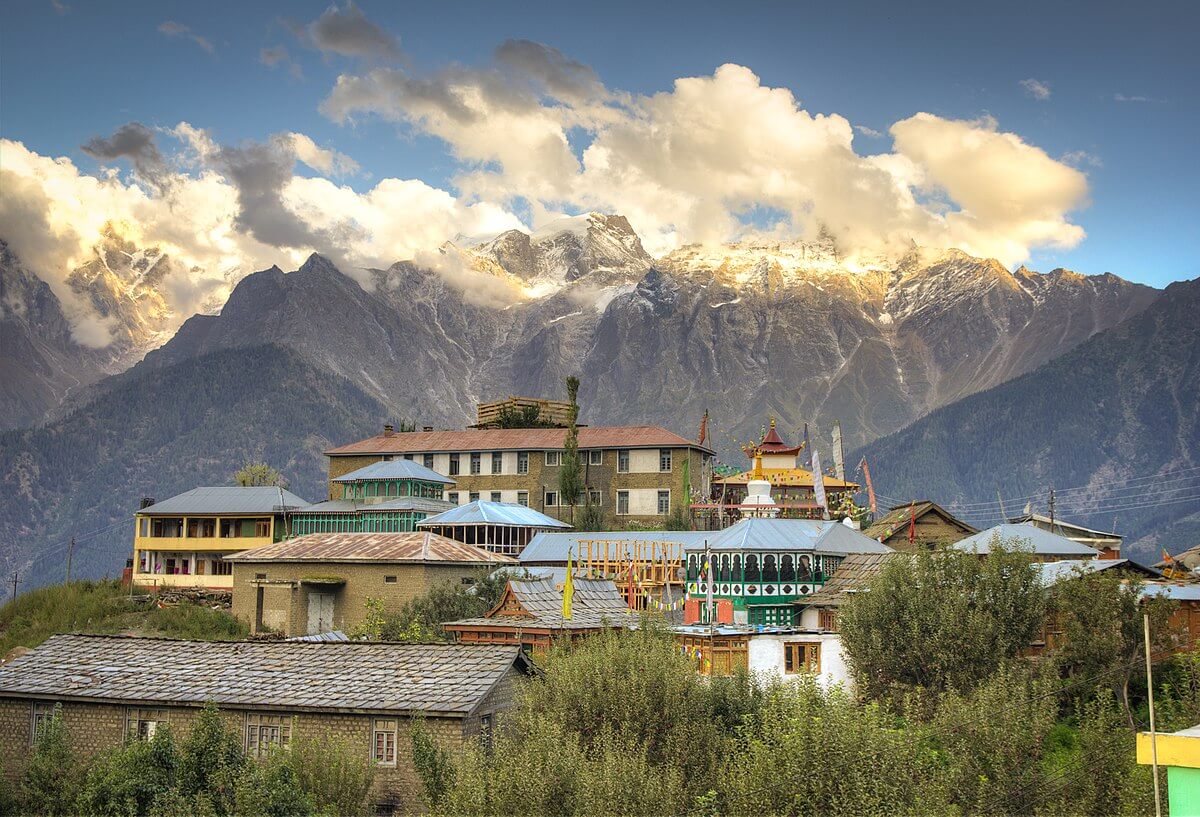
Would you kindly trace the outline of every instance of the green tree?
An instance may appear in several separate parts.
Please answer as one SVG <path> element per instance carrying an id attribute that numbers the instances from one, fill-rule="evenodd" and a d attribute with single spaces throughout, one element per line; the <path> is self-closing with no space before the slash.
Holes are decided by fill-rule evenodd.
<path id="1" fill-rule="evenodd" d="M 1044 592 L 1028 552 L 1007 547 L 997 538 L 991 542 L 988 556 L 950 551 L 891 557 L 866 591 L 854 594 L 838 615 L 842 643 L 860 693 L 875 698 L 917 686 L 937 692 L 949 689 L 968 690 L 985 679 L 1029 645 L 1044 623 L 1045 605 Z"/>
<path id="2" fill-rule="evenodd" d="M 573 521 L 573 525 L 576 530 L 582 532 L 592 532 L 610 530 L 609 520 L 600 504 L 591 502 L 590 493 L 585 498 L 584 503 Z"/>
<path id="3" fill-rule="evenodd" d="M 480 616 L 498 603 L 509 578 L 529 577 L 527 571 L 500 570 L 484 569 L 478 573 L 471 585 L 465 585 L 460 582 L 441 582 L 431 587 L 422 594 L 406 602 L 398 611 L 390 612 L 385 609 L 382 600 L 369 597 L 366 602 L 367 613 L 363 622 L 351 635 L 372 640 L 397 641 L 427 641 L 449 638 L 440 625 L 449 621 Z"/>
<path id="4" fill-rule="evenodd" d="M 346 739 L 324 733 L 313 737 L 301 735 L 293 739 L 289 748 L 289 759 L 296 773 L 297 780 L 317 812 L 342 817 L 357 817 L 369 813 L 369 795 L 375 778 L 375 766 L 369 756 L 356 744 Z"/>
<path id="5" fill-rule="evenodd" d="M 414 719 L 410 731 L 413 765 L 421 781 L 425 802 L 431 809 L 439 806 L 454 785 L 455 769 L 449 753 L 438 745 L 421 719 Z"/>
<path id="6" fill-rule="evenodd" d="M 245 772 L 247 762 L 239 735 L 227 727 L 215 705 L 209 704 L 203 708 L 181 746 L 178 768 L 178 791 L 184 802 L 194 802 L 198 797 L 205 799 L 214 813 L 222 816 L 235 814 L 238 781 Z"/>
<path id="7" fill-rule="evenodd" d="M 69 736 L 62 718 L 61 707 L 55 706 L 52 715 L 40 724 L 33 751 L 23 776 L 21 796 L 27 813 L 55 817 L 74 814 L 81 769 L 75 755 L 70 746 Z"/>
<path id="8" fill-rule="evenodd" d="M 566 379 L 568 399 L 570 405 L 568 426 L 559 473 L 559 483 L 560 503 L 564 502 L 569 506 L 570 520 L 574 522 L 574 510 L 585 490 L 581 459 L 579 455 L 577 422 L 578 412 L 577 396 L 580 383 L 578 377 L 570 376 Z M 585 502 L 590 501 L 590 497 L 586 497 Z"/>
<path id="9" fill-rule="evenodd" d="M 498 428 L 551 428 L 556 427 L 554 423 L 542 417 L 539 406 L 535 405 L 520 406 L 504 405 L 499 411 L 495 425 Z"/>
<path id="10" fill-rule="evenodd" d="M 299 777 L 288 750 L 275 748 L 264 758 L 247 766 L 236 781 L 234 813 L 239 817 L 305 817 L 313 813 L 312 801 L 301 785 Z"/>
<path id="11" fill-rule="evenodd" d="M 278 470 L 261 461 L 245 461 L 232 477 L 236 486 L 247 487 L 276 486 L 287 488 L 287 484 Z"/>
<path id="12" fill-rule="evenodd" d="M 156 803 L 165 802 L 175 785 L 179 756 L 172 732 L 167 725 L 161 725 L 150 740 L 131 739 L 120 747 L 99 755 L 90 763 L 77 803 L 78 812 L 90 815 L 111 815 L 115 817 L 149 816 Z"/>

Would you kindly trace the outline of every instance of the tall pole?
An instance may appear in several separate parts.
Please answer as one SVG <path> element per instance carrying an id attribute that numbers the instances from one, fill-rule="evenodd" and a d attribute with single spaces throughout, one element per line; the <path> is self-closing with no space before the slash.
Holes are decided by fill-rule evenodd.
<path id="1" fill-rule="evenodd" d="M 1144 615 L 1144 629 L 1145 659 L 1149 708 L 1151 751 L 1155 801 L 1155 817 L 1161 817 L 1161 799 L 1158 769 L 1155 714 L 1152 678 L 1152 671 L 1150 641 L 1150 621 L 1148 611 Z"/>
<path id="2" fill-rule="evenodd" d="M 12 588 L 12 599 L 15 600 L 17 596 L 17 587 L 19 583 L 19 575 L 18 571 L 14 571 L 12 577 L 10 581 Z"/>
<path id="3" fill-rule="evenodd" d="M 73 552 L 75 544 L 75 538 L 71 537 L 68 547 L 66 562 L 66 574 L 65 583 L 69 584 L 71 580 L 71 575 Z"/>
<path id="4" fill-rule="evenodd" d="M 1052 488 L 1051 486 L 1049 494 L 1049 500 L 1048 505 L 1050 521 L 1050 527 L 1052 533 L 1055 527 L 1055 499 L 1053 486 Z"/>

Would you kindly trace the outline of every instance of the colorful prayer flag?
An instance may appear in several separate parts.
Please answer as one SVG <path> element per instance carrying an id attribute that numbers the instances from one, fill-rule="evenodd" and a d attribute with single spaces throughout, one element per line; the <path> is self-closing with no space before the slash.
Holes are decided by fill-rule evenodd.
<path id="1" fill-rule="evenodd" d="M 572 617 L 572 603 L 574 590 L 573 583 L 573 563 L 571 551 L 569 549 L 566 576 L 563 589 L 562 612 L 562 616 L 564 620 L 570 620 Z"/>

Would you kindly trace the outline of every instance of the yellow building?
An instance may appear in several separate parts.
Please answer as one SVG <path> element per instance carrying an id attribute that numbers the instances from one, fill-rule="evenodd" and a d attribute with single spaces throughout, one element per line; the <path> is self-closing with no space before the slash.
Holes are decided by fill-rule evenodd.
<path id="1" fill-rule="evenodd" d="M 277 487 L 199 487 L 163 501 L 146 505 L 136 513 L 132 582 L 144 588 L 188 587 L 231 590 L 233 586 L 232 565 L 223 559 L 227 555 L 264 546 L 284 538 L 284 515 L 309 504 L 303 498 Z"/>

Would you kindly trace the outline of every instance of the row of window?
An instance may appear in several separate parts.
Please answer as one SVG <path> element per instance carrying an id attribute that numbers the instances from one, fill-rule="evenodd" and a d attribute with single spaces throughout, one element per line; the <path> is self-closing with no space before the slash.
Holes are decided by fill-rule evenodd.
<path id="1" fill-rule="evenodd" d="M 630 490 L 617 490 L 616 495 L 616 515 L 630 515 Z M 670 490 L 659 490 L 657 494 L 657 515 L 670 515 Z M 543 506 L 548 508 L 557 507 L 566 507 L 566 503 L 561 501 L 560 491 L 548 491 L 544 493 Z M 601 490 L 591 488 L 589 498 L 592 505 L 602 505 L 603 494 Z M 517 504 L 528 507 L 529 502 L 528 491 L 517 491 Z M 459 503 L 461 492 L 452 491 L 446 493 L 446 499 L 452 503 Z M 489 496 L 491 502 L 502 502 L 502 491 L 490 491 Z M 480 492 L 468 492 L 468 502 L 474 502 L 481 498 Z M 582 492 L 577 505 L 585 503 Z"/>
<path id="2" fill-rule="evenodd" d="M 589 449 L 581 453 L 582 461 L 589 465 L 598 466 L 603 464 L 604 451 L 600 449 Z M 468 455 L 468 474 L 473 475 L 482 475 L 483 453 L 473 452 Z M 673 460 L 673 453 L 671 449 L 659 449 L 659 472 L 672 472 Z M 557 450 L 543 451 L 545 467 L 560 467 L 565 452 Z M 617 454 L 617 472 L 626 473 L 630 471 L 630 449 L 618 449 Z M 448 476 L 457 476 L 461 474 L 462 454 L 455 452 L 449 454 Z M 490 452 L 490 474 L 498 475 L 503 473 L 503 459 L 502 452 Z M 529 451 L 519 451 L 517 455 L 517 474 L 529 474 Z M 434 460 L 433 453 L 421 454 L 423 467 L 434 469 Z M 411 453 L 403 454 L 404 459 L 414 460 L 415 455 Z"/>
<path id="3" fill-rule="evenodd" d="M 138 573 L 150 575 L 192 575 L 194 570 L 195 575 L 227 576 L 232 574 L 232 563 L 226 561 L 219 555 L 211 555 L 168 553 L 152 551 L 139 551 Z"/>
<path id="4" fill-rule="evenodd" d="M 714 554 L 711 558 L 711 567 L 717 582 L 760 583 L 823 582 L 824 578 L 833 572 L 839 559 L 817 554 L 784 554 L 778 557 L 773 554 L 759 555 L 750 553 L 743 558 L 740 554 Z M 689 581 L 697 581 L 703 568 L 703 554 L 692 553 L 688 555 L 687 574 Z"/>
<path id="5" fill-rule="evenodd" d="M 219 538 L 262 537 L 271 536 L 271 518 L 266 518 L 232 519 L 220 519 Z M 183 538 L 185 529 L 183 517 L 141 517 L 139 521 L 139 536 L 161 538 Z M 186 526 L 186 538 L 213 538 L 218 536 L 217 518 L 188 518 Z"/>
<path id="6" fill-rule="evenodd" d="M 426 513 L 407 511 L 391 511 L 361 512 L 354 513 L 334 513 L 298 514 L 290 520 L 290 534 L 295 537 L 311 533 L 342 532 L 387 533 L 408 532 L 416 530 L 416 522 L 426 517 Z"/>
<path id="7" fill-rule="evenodd" d="M 442 483 L 434 483 L 412 480 L 390 480 L 388 481 L 366 481 L 353 483 L 345 485 L 343 491 L 343 498 L 347 500 L 356 500 L 381 497 L 416 497 L 441 499 L 444 489 Z"/>

